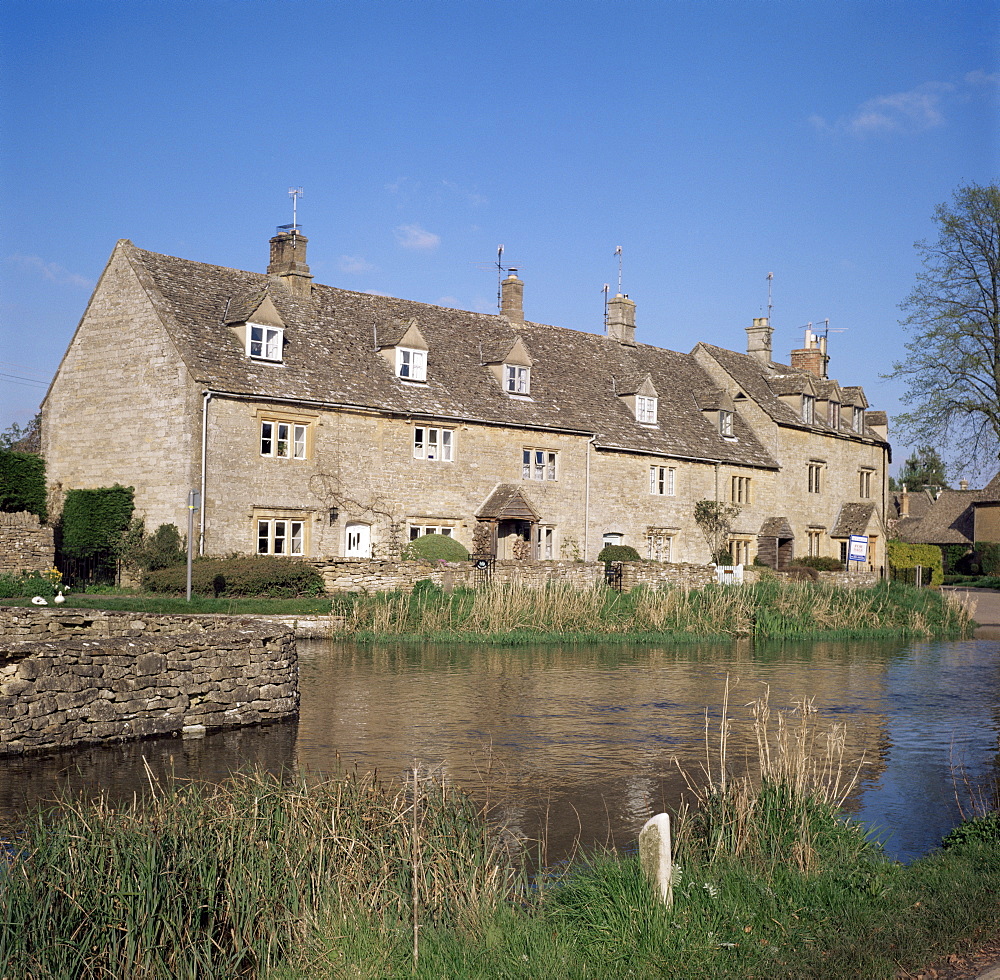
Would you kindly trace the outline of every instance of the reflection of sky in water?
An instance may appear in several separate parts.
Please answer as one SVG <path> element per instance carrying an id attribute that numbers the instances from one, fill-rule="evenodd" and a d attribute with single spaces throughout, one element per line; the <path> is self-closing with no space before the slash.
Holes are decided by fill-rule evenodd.
<path id="1" fill-rule="evenodd" d="M 302 711 L 299 723 L 217 734 L 198 741 L 164 740 L 0 762 L 0 818 L 9 817 L 31 799 L 53 796 L 57 783 L 127 795 L 146 784 L 145 764 L 154 772 L 218 779 L 247 758 L 273 769 L 295 764 L 328 771 L 355 764 L 394 777 L 415 765 L 435 770 L 481 797 L 488 794 L 515 828 L 529 837 L 546 839 L 551 861 L 567 854 L 578 836 L 584 844 L 631 844 L 643 822 L 655 812 L 676 807 L 685 785 L 674 758 L 702 784 L 707 710 L 713 773 L 717 773 L 718 728 L 728 676 L 732 727 L 728 763 L 737 772 L 757 751 L 748 704 L 769 688 L 772 713 L 812 696 L 821 729 L 846 723 L 849 759 L 865 753 L 870 765 L 848 806 L 853 814 L 889 835 L 889 852 L 905 860 L 929 849 L 959 820 L 952 775 L 953 763 L 963 763 L 974 786 L 992 785 L 997 773 L 997 733 L 1000 728 L 999 642 L 901 644 L 897 643 L 820 643 L 751 647 L 748 643 L 671 647 L 545 647 L 502 649 L 477 647 L 388 645 L 370 648 L 319 642 L 301 644 Z"/>

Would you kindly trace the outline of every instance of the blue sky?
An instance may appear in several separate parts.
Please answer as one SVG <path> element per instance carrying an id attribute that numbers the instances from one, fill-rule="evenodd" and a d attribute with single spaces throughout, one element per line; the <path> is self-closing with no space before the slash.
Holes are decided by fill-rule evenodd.
<path id="1" fill-rule="evenodd" d="M 920 265 L 912 243 L 935 234 L 931 214 L 961 183 L 995 181 L 1000 173 L 1000 16 L 995 2 L 798 2 L 751 0 L 620 2 L 224 0 L 103 0 L 6 0 L 0 8 L 0 325 L 0 429 L 34 415 L 116 240 L 127 237 L 142 248 L 221 265 L 264 271 L 275 226 L 291 221 L 290 186 L 304 189 L 297 216 L 309 240 L 309 264 L 318 282 L 487 312 L 496 308 L 496 246 L 524 280 L 527 318 L 598 333 L 602 328 L 604 283 L 617 287 L 616 245 L 623 248 L 623 288 L 637 304 L 637 339 L 686 352 L 700 339 L 743 351 L 746 325 L 766 311 L 771 271 L 775 356 L 801 345 L 805 323 L 830 320 L 830 374 L 844 384 L 863 384 L 873 407 L 898 413 L 901 386 L 880 380 L 905 341 L 898 310 Z M 893 432 L 897 466 L 908 448 Z"/>

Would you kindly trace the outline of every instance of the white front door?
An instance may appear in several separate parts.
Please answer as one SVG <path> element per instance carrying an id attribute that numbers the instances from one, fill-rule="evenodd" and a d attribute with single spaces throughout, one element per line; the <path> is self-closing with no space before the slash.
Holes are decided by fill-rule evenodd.
<path id="1" fill-rule="evenodd" d="M 371 530 L 370 525 L 362 523 L 353 523 L 349 522 L 346 527 L 346 542 L 345 557 L 371 558 Z"/>

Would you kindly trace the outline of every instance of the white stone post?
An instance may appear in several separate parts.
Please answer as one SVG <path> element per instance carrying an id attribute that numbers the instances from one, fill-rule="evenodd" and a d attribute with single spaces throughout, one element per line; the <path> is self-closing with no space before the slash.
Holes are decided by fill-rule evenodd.
<path id="1" fill-rule="evenodd" d="M 639 833 L 639 849 L 640 863 L 650 883 L 656 888 L 663 903 L 668 906 L 672 905 L 672 866 L 670 820 L 668 813 L 660 813 L 649 819 Z"/>

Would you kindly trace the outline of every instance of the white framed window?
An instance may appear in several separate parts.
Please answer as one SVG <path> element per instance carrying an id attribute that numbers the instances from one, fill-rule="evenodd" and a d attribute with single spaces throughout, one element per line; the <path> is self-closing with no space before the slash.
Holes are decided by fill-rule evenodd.
<path id="1" fill-rule="evenodd" d="M 808 424 L 814 423 L 815 409 L 815 399 L 813 395 L 803 394 L 802 397 L 802 412 L 801 410 L 802 421 Z"/>
<path id="2" fill-rule="evenodd" d="M 853 407 L 853 430 L 857 433 L 863 433 L 864 427 L 864 409 L 860 407 Z"/>
<path id="3" fill-rule="evenodd" d="M 751 477 L 745 476 L 733 476 L 731 487 L 731 501 L 736 504 L 749 505 L 751 502 Z"/>
<path id="4" fill-rule="evenodd" d="M 662 529 L 651 528 L 647 532 L 646 538 L 647 546 L 647 557 L 652 560 L 668 563 L 672 562 L 672 549 L 673 533 Z"/>
<path id="5" fill-rule="evenodd" d="M 871 499 L 872 470 L 863 469 L 859 473 L 859 496 L 863 499 Z"/>
<path id="6" fill-rule="evenodd" d="M 505 390 L 509 393 L 515 394 L 528 395 L 530 391 L 530 368 L 516 365 L 505 364 L 504 367 Z"/>
<path id="7" fill-rule="evenodd" d="M 260 456 L 302 460 L 308 457 L 308 425 L 272 419 L 266 419 L 261 421 L 260 440 Z"/>
<path id="8" fill-rule="evenodd" d="M 445 525 L 413 524 L 409 524 L 409 540 L 412 541 L 427 534 L 439 534 L 448 537 L 453 537 L 453 527 Z"/>
<path id="9" fill-rule="evenodd" d="M 676 467 L 650 466 L 650 494 L 674 496 L 676 487 Z"/>
<path id="10" fill-rule="evenodd" d="M 257 520 L 257 554 L 300 556 L 305 555 L 305 521 L 279 518 L 263 518 Z"/>
<path id="11" fill-rule="evenodd" d="M 557 452 L 553 451 L 529 448 L 523 448 L 522 453 L 522 480 L 555 481 L 557 477 Z"/>
<path id="12" fill-rule="evenodd" d="M 808 464 L 808 479 L 807 484 L 809 493 L 815 493 L 817 494 L 821 492 L 821 484 L 823 464 L 818 462 L 812 462 Z"/>
<path id="13" fill-rule="evenodd" d="M 396 348 L 396 373 L 399 378 L 414 381 L 425 381 L 427 360 L 426 352 L 422 350 L 406 348 Z"/>
<path id="14" fill-rule="evenodd" d="M 624 534 L 619 532 L 605 532 L 602 536 L 602 545 L 621 545 L 623 542 Z"/>
<path id="15" fill-rule="evenodd" d="M 734 436 L 733 427 L 733 412 L 725 410 L 720 410 L 719 415 L 719 429 L 720 433 L 723 437 L 730 438 Z"/>
<path id="16" fill-rule="evenodd" d="M 636 396 L 636 418 L 640 423 L 655 424 L 657 420 L 657 398 L 649 396 Z"/>
<path id="17" fill-rule="evenodd" d="M 414 458 L 450 462 L 454 460 L 454 430 L 445 428 L 426 426 L 415 426 L 414 431 L 413 454 Z"/>
<path id="18" fill-rule="evenodd" d="M 283 329 L 248 323 L 247 328 L 247 354 L 252 358 L 271 361 L 280 362 L 283 356 Z"/>
<path id="19" fill-rule="evenodd" d="M 554 544 L 555 536 L 553 527 L 549 526 L 537 525 L 534 530 L 535 557 L 539 559 L 551 559 L 555 557 L 554 550 Z"/>

